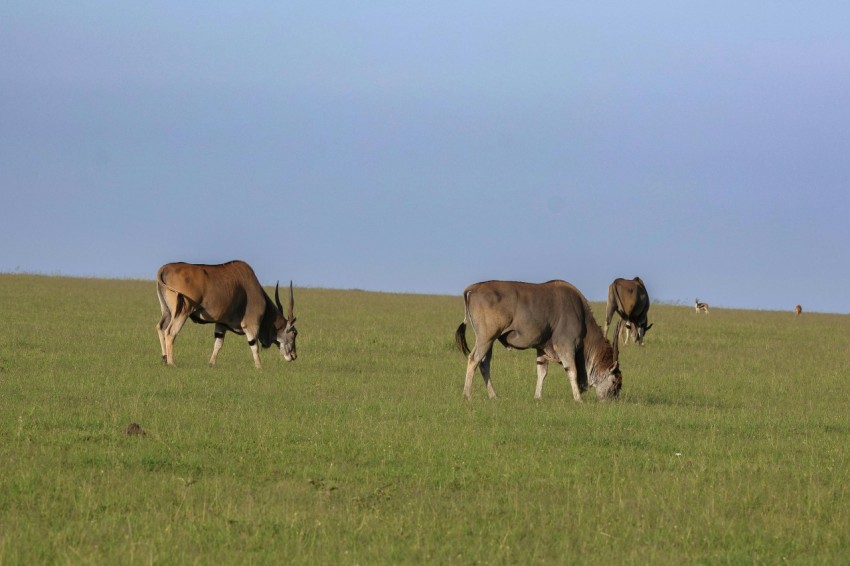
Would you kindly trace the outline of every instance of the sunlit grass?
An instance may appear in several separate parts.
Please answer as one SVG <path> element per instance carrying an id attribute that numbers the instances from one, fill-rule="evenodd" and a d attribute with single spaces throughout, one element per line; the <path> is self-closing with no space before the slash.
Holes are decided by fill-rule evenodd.
<path id="1" fill-rule="evenodd" d="M 534 401 L 534 354 L 496 349 L 492 371 L 499 398 L 490 402 L 477 376 L 471 402 L 461 400 L 465 358 L 454 349 L 453 333 L 463 316 L 461 298 L 296 289 L 300 358 L 288 364 L 273 350 L 261 351 L 264 370 L 255 370 L 244 338 L 228 334 L 216 369 L 206 367 L 213 340 L 211 327 L 187 325 L 175 344 L 176 368 L 162 367 L 154 325 L 160 316 L 153 283 L 3 275 L 0 279 L 0 303 L 5 319 L 0 349 L 0 563 L 94 562 L 99 563 L 197 562 L 378 563 L 419 562 L 456 563 L 780 563 L 845 563 L 850 550 L 848 376 L 850 316 L 717 310 L 698 316 L 691 308 L 653 305 L 646 347 L 621 349 L 624 387 L 620 401 L 600 404 L 591 392 L 582 406 L 572 401 L 566 376 L 552 367 L 541 401 Z M 145 436 L 129 436 L 124 432 L 131 421 L 143 425 Z M 599 320 L 604 305 L 593 305 Z"/>

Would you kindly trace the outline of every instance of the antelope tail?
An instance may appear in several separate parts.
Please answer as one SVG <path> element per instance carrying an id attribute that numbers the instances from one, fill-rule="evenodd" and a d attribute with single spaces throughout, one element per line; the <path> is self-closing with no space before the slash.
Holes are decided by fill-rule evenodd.
<path id="1" fill-rule="evenodd" d="M 466 355 L 469 355 L 471 351 L 466 340 L 465 332 L 466 330 L 466 323 L 462 322 L 457 329 L 455 334 L 455 338 L 456 344 L 459 350 Z"/>
<path id="2" fill-rule="evenodd" d="M 469 313 L 468 294 L 464 294 L 464 300 L 465 314 L 463 322 L 458 327 L 455 334 L 455 341 L 458 348 L 464 355 L 469 355 L 471 351 L 466 340 L 465 330 L 466 332 L 466 323 Z"/>

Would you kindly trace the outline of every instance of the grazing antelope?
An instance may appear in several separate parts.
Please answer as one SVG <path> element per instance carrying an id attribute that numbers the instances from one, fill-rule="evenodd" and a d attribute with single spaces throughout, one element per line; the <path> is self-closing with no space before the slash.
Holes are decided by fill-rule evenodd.
<path id="1" fill-rule="evenodd" d="M 802 312 L 802 308 L 800 304 L 796 305 L 795 310 L 796 315 L 799 316 Z"/>
<path id="2" fill-rule="evenodd" d="M 468 358 L 463 397 L 470 400 L 472 383 L 476 368 L 480 368 L 490 399 L 496 396 L 490 378 L 490 366 L 493 344 L 497 340 L 510 349 L 536 349 L 537 379 L 535 398 L 540 399 L 549 361 L 561 364 L 567 372 L 575 402 L 581 402 L 580 392 L 594 385 L 598 399 L 616 398 L 623 383 L 618 361 L 617 340 L 612 345 L 604 336 L 592 313 L 587 301 L 578 289 L 565 281 L 551 281 L 541 284 L 499 281 L 489 281 L 468 286 L 463 292 L 465 315 L 455 334 L 457 346 Z M 467 322 L 471 323 L 476 339 L 475 346 L 471 351 L 464 336 Z M 622 319 L 618 324 L 617 333 L 620 329 Z"/>
<path id="3" fill-rule="evenodd" d="M 215 342 L 209 365 L 214 367 L 227 330 L 247 337 L 256 369 L 261 367 L 258 351 L 258 343 L 266 348 L 276 344 L 285 360 L 292 361 L 296 359 L 296 335 L 292 283 L 290 283 L 289 304 L 289 316 L 285 315 L 279 297 L 278 284 L 275 288 L 275 302 L 273 303 L 260 284 L 252 268 L 243 261 L 233 261 L 219 265 L 202 265 L 183 263 L 170 263 L 162 266 L 157 273 L 157 293 L 163 314 L 156 328 L 161 346 L 163 363 L 174 366 L 173 349 L 174 340 L 188 318 L 197 323 L 215 323 Z"/>
<path id="4" fill-rule="evenodd" d="M 624 328 L 623 345 L 627 345 L 630 335 L 637 344 L 642 346 L 646 332 L 651 328 L 652 324 L 647 325 L 647 317 L 650 304 L 649 296 L 644 283 L 638 276 L 631 280 L 617 278 L 609 285 L 605 323 L 603 329 L 603 335 L 607 338 L 609 326 L 615 311 L 624 322 Z M 615 341 L 619 338 L 615 336 Z"/>
<path id="5" fill-rule="evenodd" d="M 709 306 L 707 303 L 699 302 L 698 298 L 696 299 L 695 300 L 695 312 L 698 313 L 701 311 L 707 313 L 709 312 Z"/>

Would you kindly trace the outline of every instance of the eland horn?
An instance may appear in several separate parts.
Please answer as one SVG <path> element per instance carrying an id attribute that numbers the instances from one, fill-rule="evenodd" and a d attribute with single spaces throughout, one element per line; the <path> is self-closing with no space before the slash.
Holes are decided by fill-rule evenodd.
<path id="1" fill-rule="evenodd" d="M 281 315 L 283 315 L 283 307 L 280 301 L 279 296 L 279 280 L 276 284 L 275 291 L 275 301 L 277 308 Z"/>
<path id="2" fill-rule="evenodd" d="M 290 281 L 289 304 L 289 319 L 294 321 L 294 303 L 293 286 L 292 281 Z"/>

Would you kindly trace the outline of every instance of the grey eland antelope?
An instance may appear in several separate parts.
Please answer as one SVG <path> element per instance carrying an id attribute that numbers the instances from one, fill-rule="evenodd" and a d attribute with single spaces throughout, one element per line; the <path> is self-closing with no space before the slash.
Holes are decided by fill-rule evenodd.
<path id="1" fill-rule="evenodd" d="M 603 333 L 607 339 L 609 326 L 615 311 L 624 322 L 625 334 L 622 345 L 626 345 L 630 336 L 639 345 L 643 345 L 646 332 L 651 328 L 653 324 L 647 324 L 647 318 L 650 305 L 650 300 L 644 283 L 639 276 L 629 280 L 617 277 L 609 286 L 606 310 L 606 316 Z M 615 336 L 615 341 L 619 338 Z"/>
<path id="2" fill-rule="evenodd" d="M 578 289 L 569 283 L 556 280 L 541 284 L 501 281 L 489 281 L 470 285 L 463 292 L 465 315 L 455 334 L 456 344 L 468 357 L 463 396 L 470 400 L 472 383 L 476 368 L 480 369 L 490 398 L 497 396 L 489 378 L 493 344 L 497 340 L 509 349 L 536 349 L 537 381 L 534 398 L 540 399 L 550 360 L 561 364 L 567 373 L 575 402 L 582 402 L 580 394 L 590 386 L 595 386 L 598 399 L 616 398 L 622 386 L 622 376 L 618 361 L 617 341 L 612 345 L 604 336 L 592 313 L 587 301 Z M 471 324 L 476 339 L 474 348 L 470 350 L 465 337 L 466 324 Z"/>

